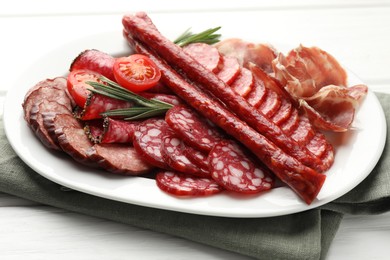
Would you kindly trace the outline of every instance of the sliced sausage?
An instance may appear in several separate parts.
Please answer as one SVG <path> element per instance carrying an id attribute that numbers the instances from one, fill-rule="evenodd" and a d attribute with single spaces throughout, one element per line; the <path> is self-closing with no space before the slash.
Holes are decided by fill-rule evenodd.
<path id="1" fill-rule="evenodd" d="M 84 129 L 87 135 L 93 143 L 132 143 L 133 141 L 134 133 L 136 128 L 140 122 L 136 121 L 128 121 L 104 117 L 104 120 L 96 120 L 86 121 Z"/>
<path id="2" fill-rule="evenodd" d="M 165 133 L 163 139 L 161 152 L 165 162 L 169 165 L 168 166 L 177 171 L 202 177 L 202 173 L 198 167 L 187 157 L 184 151 L 186 147 L 183 141 L 170 129 L 166 128 Z"/>
<path id="3" fill-rule="evenodd" d="M 48 113 L 63 114 L 67 114 L 71 115 L 71 111 L 66 107 L 55 101 L 43 100 L 39 103 L 35 103 L 30 110 L 30 116 L 29 114 L 30 122 L 30 126 L 37 136 L 46 147 L 57 150 L 61 150 L 57 143 L 56 139 L 53 139 L 45 127 L 44 122 L 43 114 Z"/>
<path id="4" fill-rule="evenodd" d="M 237 77 L 240 73 L 240 66 L 236 58 L 232 57 L 223 57 L 222 55 L 222 62 L 221 69 L 219 70 L 217 74 L 218 78 L 219 78 L 227 84 L 230 85 Z"/>
<path id="5" fill-rule="evenodd" d="M 158 187 L 162 190 L 170 194 L 177 196 L 206 196 L 218 193 L 223 190 L 215 181 L 209 178 L 205 178 L 195 177 L 190 175 L 169 171 L 164 171 L 166 172 L 161 172 L 156 175 L 156 182 Z"/>
<path id="6" fill-rule="evenodd" d="M 128 144 L 96 144 L 86 151 L 87 156 L 89 157 L 91 161 L 95 161 L 98 165 L 108 171 L 116 174 L 127 175 L 138 175 L 146 173 L 152 170 L 153 166 L 145 162 L 141 156 L 136 152 L 134 148 Z"/>
<path id="7" fill-rule="evenodd" d="M 214 47 L 208 44 L 204 43 L 193 43 L 183 47 L 183 50 L 194 59 L 207 69 L 215 73 L 218 72 L 222 64 L 222 59 L 220 55 L 218 50 Z"/>
<path id="8" fill-rule="evenodd" d="M 78 127 L 64 126 L 64 127 L 56 129 L 55 133 L 56 133 L 59 144 L 63 151 L 69 155 L 75 160 L 83 164 L 90 165 L 95 165 L 94 161 L 91 160 L 87 154 L 87 151 L 91 148 L 93 144 L 91 143 L 89 139 L 86 135 L 82 127 Z"/>
<path id="9" fill-rule="evenodd" d="M 245 98 L 251 91 L 254 85 L 254 78 L 250 70 L 249 70 L 245 68 L 241 68 L 240 73 L 235 80 L 231 85 L 231 86 L 236 93 Z"/>
<path id="10" fill-rule="evenodd" d="M 257 164 L 245 153 L 243 149 L 239 147 L 237 143 L 224 141 L 215 145 L 209 154 L 208 159 L 211 175 L 216 182 L 227 190 L 230 190 L 236 192 L 249 194 L 263 192 L 271 189 L 274 184 L 274 180 L 267 169 Z"/>
<path id="11" fill-rule="evenodd" d="M 163 139 L 165 132 L 164 128 L 168 127 L 168 126 L 164 119 L 158 118 L 151 118 L 140 123 L 134 133 L 133 145 L 136 150 L 144 159 L 146 161 L 152 165 L 165 169 L 170 169 L 170 168 L 164 159 L 161 152 Z"/>
<path id="12" fill-rule="evenodd" d="M 44 80 L 38 83 L 28 91 L 25 96 L 23 104 L 22 103 L 24 113 L 24 117 L 28 124 L 30 124 L 30 111 L 33 105 L 36 105 L 44 100 L 55 101 L 65 106 L 70 110 L 72 110 L 72 101 L 68 94 L 66 90 L 66 85 L 67 83 L 65 78 L 61 77 L 56 77 L 58 78 Z"/>
<path id="13" fill-rule="evenodd" d="M 166 114 L 165 119 L 168 124 L 183 141 L 199 150 L 207 152 L 211 150 L 212 146 L 221 139 L 221 135 L 216 128 L 210 125 L 207 121 L 202 118 L 192 109 L 186 106 L 182 105 L 180 106 L 176 106 L 170 109 Z"/>

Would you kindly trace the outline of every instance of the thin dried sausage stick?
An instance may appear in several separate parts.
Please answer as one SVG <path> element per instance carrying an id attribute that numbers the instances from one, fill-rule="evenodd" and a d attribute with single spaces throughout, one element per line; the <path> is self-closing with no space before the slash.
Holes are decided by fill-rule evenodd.
<path id="1" fill-rule="evenodd" d="M 149 17 L 144 13 L 138 13 L 135 15 L 128 15 L 123 17 L 123 23 L 125 30 L 132 34 L 133 37 L 147 45 L 165 60 L 170 66 L 175 66 L 191 80 L 207 88 L 214 96 L 224 102 L 226 106 L 247 122 L 252 127 L 259 132 L 263 134 L 283 150 L 303 163 L 308 166 L 319 171 L 324 171 L 322 161 L 307 150 L 305 146 L 300 146 L 291 138 L 286 135 L 279 127 L 266 117 L 260 111 L 256 110 L 242 97 L 236 94 L 233 89 L 228 86 L 213 73 L 200 64 L 189 55 L 184 52 L 181 48 L 162 36 L 152 23 Z"/>
<path id="2" fill-rule="evenodd" d="M 174 70 L 138 42 L 128 39 L 135 48 L 137 52 L 149 56 L 155 63 L 162 72 L 162 81 L 168 86 L 180 97 L 192 106 L 196 110 L 228 133 L 233 136 L 250 150 L 270 169 L 274 172 L 276 176 L 288 185 L 308 204 L 314 200 L 319 192 L 325 180 L 326 176 L 318 173 L 312 169 L 304 165 L 294 158 L 285 153 L 278 147 L 253 129 L 218 102 L 185 80 Z"/>

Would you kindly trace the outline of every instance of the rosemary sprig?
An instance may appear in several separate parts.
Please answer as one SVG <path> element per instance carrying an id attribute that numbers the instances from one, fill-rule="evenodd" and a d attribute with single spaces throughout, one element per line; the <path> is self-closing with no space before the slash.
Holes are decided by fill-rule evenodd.
<path id="1" fill-rule="evenodd" d="M 106 111 L 101 115 L 108 116 L 117 116 L 124 117 L 125 120 L 132 120 L 151 117 L 155 116 L 162 115 L 168 110 L 174 106 L 170 104 L 156 99 L 148 99 L 141 96 L 131 91 L 124 88 L 115 82 L 112 81 L 105 77 L 101 77 L 100 80 L 104 83 L 94 82 L 90 81 L 85 83 L 89 84 L 93 88 L 89 88 L 90 91 L 96 93 L 107 96 L 112 98 L 126 101 L 135 103 L 134 107 L 123 109 L 117 109 Z"/>
<path id="2" fill-rule="evenodd" d="M 190 28 L 188 29 L 174 41 L 174 43 L 182 47 L 191 43 L 201 42 L 209 44 L 213 44 L 219 42 L 220 34 L 215 34 L 215 32 L 219 30 L 222 27 L 218 27 L 212 28 L 196 34 L 193 34 L 190 30 Z"/>

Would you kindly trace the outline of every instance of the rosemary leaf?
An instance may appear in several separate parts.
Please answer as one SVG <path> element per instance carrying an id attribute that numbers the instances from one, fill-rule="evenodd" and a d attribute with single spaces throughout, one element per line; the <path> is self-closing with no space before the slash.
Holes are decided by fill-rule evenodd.
<path id="1" fill-rule="evenodd" d="M 220 34 L 215 34 L 215 32 L 219 30 L 222 27 L 219 27 L 221 26 L 209 29 L 197 34 L 190 33 L 190 29 L 188 29 L 174 41 L 174 43 L 182 47 L 191 43 L 201 42 L 209 44 L 213 44 L 219 42 Z"/>

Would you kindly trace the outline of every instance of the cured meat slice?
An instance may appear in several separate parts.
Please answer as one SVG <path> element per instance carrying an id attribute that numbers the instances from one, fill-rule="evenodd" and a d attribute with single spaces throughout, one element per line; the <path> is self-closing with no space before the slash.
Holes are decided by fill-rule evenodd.
<path id="1" fill-rule="evenodd" d="M 69 155 L 75 160 L 83 164 L 90 165 L 96 165 L 89 157 L 86 152 L 91 148 L 93 144 L 91 143 L 89 139 L 86 135 L 82 127 L 76 127 L 64 126 L 64 127 L 56 129 L 55 132 L 56 133 L 59 145 L 62 149 L 65 152 Z"/>
<path id="2" fill-rule="evenodd" d="M 217 74 L 218 78 L 219 78 L 227 84 L 230 85 L 237 77 L 240 73 L 241 69 L 240 70 L 240 65 L 235 57 L 223 57 L 222 55 L 222 62 L 221 69 L 219 70 Z"/>
<path id="3" fill-rule="evenodd" d="M 218 50 L 214 47 L 208 44 L 204 43 L 193 43 L 183 47 L 183 50 L 194 59 L 207 69 L 215 73 L 217 73 L 222 65 L 222 59 L 220 55 Z"/>
<path id="4" fill-rule="evenodd" d="M 163 157 L 161 152 L 163 139 L 165 132 L 164 128 L 167 128 L 168 126 L 164 119 L 158 118 L 152 118 L 146 120 L 139 124 L 137 128 L 134 133 L 133 145 L 136 150 L 142 157 L 146 161 L 152 165 L 161 168 L 166 169 L 170 169 Z"/>
<path id="5" fill-rule="evenodd" d="M 307 117 L 301 116 L 299 120 L 298 126 L 293 132 L 291 136 L 295 140 L 300 144 L 304 145 L 306 144 L 314 137 L 315 133 L 315 132 L 310 123 Z"/>
<path id="6" fill-rule="evenodd" d="M 252 160 L 250 158 L 239 145 L 234 142 L 223 141 L 215 145 L 209 154 L 208 159 L 210 167 L 211 176 L 216 182 L 227 190 L 248 194 L 257 193 L 269 190 L 274 186 L 274 178 L 272 177 L 267 169 L 257 164 Z"/>
<path id="7" fill-rule="evenodd" d="M 77 117 L 82 120 L 90 120 L 95 119 L 102 118 L 102 113 L 107 111 L 116 109 L 129 108 L 133 106 L 133 103 L 108 97 L 103 95 L 97 94 L 91 94 L 88 98 L 85 104 L 84 108 L 76 113 Z"/>
<path id="8" fill-rule="evenodd" d="M 202 177 L 202 173 L 196 165 L 186 156 L 184 152 L 185 148 L 185 144 L 183 142 L 169 127 L 165 128 L 165 133 L 163 138 L 161 152 L 164 160 L 168 165 L 168 166 L 177 171 Z"/>
<path id="9" fill-rule="evenodd" d="M 132 143 L 134 135 L 135 130 L 139 123 L 138 121 L 127 121 L 115 119 L 106 117 L 102 120 L 94 120 L 86 122 L 84 128 L 87 135 L 93 143 Z"/>
<path id="10" fill-rule="evenodd" d="M 291 135 L 296 128 L 298 127 L 299 123 L 299 115 L 298 111 L 294 109 L 291 114 L 289 118 L 283 123 L 282 122 L 281 127 L 283 131 L 283 132 L 289 135 Z"/>
<path id="11" fill-rule="evenodd" d="M 273 171 L 277 177 L 285 183 L 301 197 L 307 204 L 311 204 L 319 192 L 327 176 L 319 173 L 310 168 L 305 166 L 301 163 L 281 150 L 262 135 L 252 129 L 243 121 L 221 104 L 209 96 L 208 93 L 200 91 L 198 87 L 188 83 L 185 79 L 141 43 L 130 35 L 127 31 L 134 30 L 132 35 L 139 35 L 144 34 L 144 29 L 148 30 L 147 35 L 155 37 L 158 33 L 150 20 L 145 13 L 139 13 L 134 16 L 130 15 L 123 18 L 123 22 L 125 26 L 125 35 L 129 43 L 139 53 L 149 56 L 155 63 L 162 72 L 162 81 L 168 86 L 180 97 L 193 107 L 200 113 L 239 141 L 255 154 L 255 156 L 267 165 L 267 167 Z"/>
<path id="12" fill-rule="evenodd" d="M 203 177 L 210 177 L 209 167 L 208 158 L 207 160 L 208 155 L 207 154 L 192 147 L 187 145 L 184 150 L 184 153 L 190 161 L 192 161 L 199 169 L 202 175 L 200 176 Z"/>
<path id="13" fill-rule="evenodd" d="M 277 53 L 275 49 L 271 46 L 267 44 L 256 44 L 244 41 L 241 39 L 234 38 L 230 38 L 222 41 L 216 44 L 217 49 L 224 55 L 238 58 L 240 65 L 246 67 L 250 63 L 254 63 L 260 67 L 268 73 L 272 72 L 272 62 L 276 57 Z"/>
<path id="14" fill-rule="evenodd" d="M 322 133 L 318 132 L 317 132 L 313 138 L 307 143 L 307 147 L 312 153 L 321 158 L 327 149 L 328 143 L 325 137 Z"/>
<path id="15" fill-rule="evenodd" d="M 216 98 L 223 102 L 226 107 L 230 109 L 250 126 L 270 140 L 284 151 L 304 164 L 317 170 L 323 171 L 321 161 L 309 152 L 306 147 L 299 146 L 293 139 L 283 133 L 281 129 L 259 111 L 253 109 L 244 98 L 238 95 L 228 86 L 213 73 L 195 60 L 176 45 L 164 37 L 155 27 L 145 13 L 139 13 L 135 15 L 126 15 L 122 21 L 127 31 L 133 33 L 137 39 L 148 45 L 170 65 L 177 68 L 187 79 L 196 83 L 198 87 L 204 91 L 209 92 Z"/>
<path id="16" fill-rule="evenodd" d="M 315 126 L 320 129 L 341 132 L 347 131 L 352 123 L 354 118 L 355 112 L 359 102 L 353 97 L 349 95 L 349 89 L 347 88 L 331 85 L 329 85 L 320 89 L 317 93 L 301 102 L 301 106 Z"/>
<path id="17" fill-rule="evenodd" d="M 287 99 L 282 99 L 281 104 L 279 108 L 272 118 L 272 121 L 279 126 L 288 119 L 291 115 L 293 108 L 291 102 L 287 101 Z"/>
<path id="18" fill-rule="evenodd" d="M 139 154 L 135 151 L 134 147 L 130 146 L 127 144 L 96 144 L 86 151 L 87 156 L 89 157 L 91 161 L 94 161 L 101 167 L 112 173 L 124 175 L 138 175 L 146 173 L 153 169 L 153 166 L 145 162 Z"/>
<path id="19" fill-rule="evenodd" d="M 258 108 L 263 114 L 269 118 L 273 118 L 272 117 L 277 111 L 281 105 L 281 100 L 279 96 L 273 91 L 271 90 L 267 90 L 267 94 L 263 102 L 262 102 Z"/>
<path id="20" fill-rule="evenodd" d="M 113 74 L 113 67 L 115 60 L 115 58 L 108 54 L 95 49 L 87 49 L 79 54 L 73 61 L 70 67 L 70 71 L 75 70 L 81 69 L 85 69 L 93 71 L 98 73 L 110 79 L 115 81 L 115 78 Z"/>
<path id="21" fill-rule="evenodd" d="M 82 128 L 82 126 L 80 122 L 73 116 L 73 114 L 64 113 L 64 114 L 52 112 L 50 112 L 42 114 L 44 127 L 53 140 L 58 143 L 58 137 L 56 134 L 56 129 L 60 129 L 64 127 Z"/>
<path id="22" fill-rule="evenodd" d="M 241 68 L 240 74 L 238 75 L 236 79 L 231 85 L 231 86 L 235 92 L 239 94 L 240 96 L 245 97 L 247 96 L 253 87 L 254 83 L 254 80 L 253 75 L 250 70 L 249 70 L 245 68 Z"/>
<path id="23" fill-rule="evenodd" d="M 159 172 L 156 176 L 156 182 L 158 187 L 162 190 L 170 194 L 177 196 L 206 196 L 218 193 L 223 190 L 215 181 L 209 178 L 205 178 L 195 177 L 190 175 L 169 171 Z"/>
<path id="24" fill-rule="evenodd" d="M 209 152 L 214 144 L 222 138 L 222 136 L 215 127 L 212 127 L 206 120 L 202 119 L 198 113 L 186 106 L 182 105 L 180 106 L 176 106 L 170 109 L 166 114 L 165 119 L 168 124 L 183 141 L 191 146 L 202 151 Z"/>
<path id="25" fill-rule="evenodd" d="M 71 114 L 71 110 L 70 112 L 69 109 L 55 101 L 43 100 L 39 103 L 37 103 L 31 108 L 29 117 L 30 119 L 30 126 L 34 131 L 37 136 L 46 147 L 57 150 L 61 150 L 56 141 L 51 136 L 48 132 L 44 124 L 43 114 L 48 113 L 67 114 Z"/>
<path id="26" fill-rule="evenodd" d="M 247 102 L 252 106 L 256 108 L 259 107 L 265 98 L 267 94 L 267 90 L 265 87 L 263 82 L 255 79 L 255 82 L 253 87 L 246 97 Z"/>
<path id="27" fill-rule="evenodd" d="M 33 87 L 28 92 L 25 97 L 22 105 L 23 107 L 25 120 L 30 124 L 30 111 L 33 105 L 36 105 L 44 100 L 55 101 L 60 104 L 66 106 L 71 112 L 72 108 L 72 101 L 69 96 L 66 90 L 66 79 L 62 77 L 56 77 L 58 78 L 44 80 L 38 83 Z"/>

